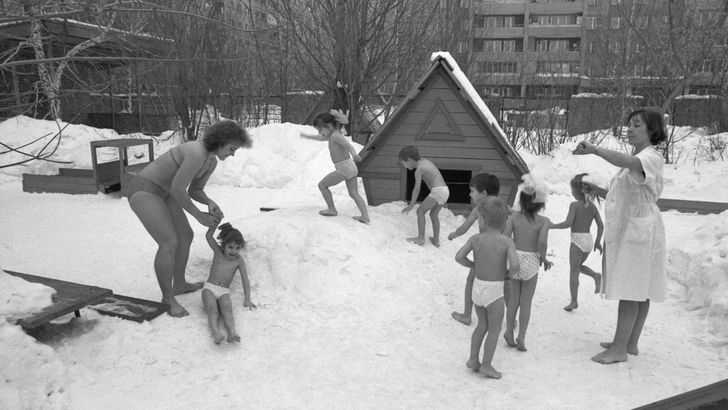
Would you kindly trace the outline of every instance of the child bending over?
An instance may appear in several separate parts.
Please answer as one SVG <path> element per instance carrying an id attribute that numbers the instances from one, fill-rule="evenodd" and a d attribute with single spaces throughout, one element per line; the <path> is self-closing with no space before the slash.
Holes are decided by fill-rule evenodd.
<path id="1" fill-rule="evenodd" d="M 534 180 L 530 174 L 525 174 L 523 178 L 525 182 L 520 185 L 521 191 L 519 198 L 520 211 L 514 213 L 508 221 L 504 233 L 507 237 L 513 236 L 517 252 L 520 268 L 520 272 L 516 275 L 512 275 L 510 283 L 510 299 L 507 307 L 506 328 L 504 337 L 508 345 L 526 352 L 525 337 L 530 318 L 531 306 L 538 278 L 539 267 L 543 265 L 546 271 L 553 265 L 546 258 L 548 231 L 550 224 L 549 219 L 536 214 L 544 209 L 547 194 L 546 188 Z M 518 337 L 514 340 L 514 332 L 516 316 L 520 308 Z"/>
<path id="2" fill-rule="evenodd" d="M 452 240 L 466 233 L 475 222 L 478 221 L 479 233 L 483 233 L 485 228 L 484 222 L 478 211 L 477 205 L 483 199 L 489 196 L 497 197 L 500 189 L 499 181 L 497 177 L 488 173 L 479 173 L 472 177 L 469 184 L 470 190 L 470 196 L 474 206 L 465 222 L 454 231 L 448 235 L 448 239 Z M 464 311 L 462 314 L 454 310 L 451 314 L 452 318 L 464 324 L 470 325 L 473 303 L 471 295 L 475 276 L 475 271 L 471 268 L 467 277 L 464 295 Z M 506 280 L 504 291 L 507 305 L 509 295 Z"/>
<path id="3" fill-rule="evenodd" d="M 229 288 L 237 270 L 240 271 L 245 296 L 244 307 L 251 308 L 257 307 L 250 301 L 250 285 L 243 256 L 240 253 L 245 243 L 242 234 L 228 223 L 220 226 L 220 232 L 217 238 L 221 240 L 219 246 L 213 237 L 215 227 L 211 227 L 206 234 L 206 239 L 214 254 L 208 281 L 203 285 L 202 298 L 203 304 L 208 315 L 208 320 L 215 344 L 220 344 L 224 338 L 219 327 L 219 320 L 221 316 L 228 333 L 227 342 L 239 342 L 242 338 L 236 333 Z"/>
<path id="4" fill-rule="evenodd" d="M 571 228 L 571 242 L 569 254 L 570 266 L 570 288 L 571 302 L 563 309 L 569 311 L 578 308 L 578 299 L 579 276 L 580 272 L 594 279 L 595 283 L 595 293 L 599 293 L 601 284 L 601 275 L 583 264 L 593 249 L 602 252 L 601 240 L 604 228 L 599 212 L 595 204 L 584 194 L 582 179 L 587 174 L 583 173 L 575 176 L 570 182 L 572 194 L 576 200 L 570 204 L 569 210 L 565 222 L 550 225 L 550 229 L 558 229 Z M 590 230 L 593 221 L 596 221 L 597 229 L 597 238 L 593 240 Z"/>
<path id="5" fill-rule="evenodd" d="M 507 276 L 517 275 L 520 269 L 514 241 L 501 233 L 508 216 L 508 206 L 498 197 L 486 197 L 479 202 L 477 208 L 485 223 L 482 233 L 472 236 L 456 254 L 456 261 L 464 266 L 475 270 L 475 277 L 472 292 L 472 298 L 478 320 L 477 325 L 472 335 L 470 353 L 470 357 L 466 364 L 468 368 L 479 371 L 488 377 L 499 379 L 503 375 L 492 367 L 492 361 L 501 329 L 504 315 L 503 284 Z M 483 353 L 482 362 L 478 360 L 481 346 L 483 344 Z M 473 262 L 466 257 L 471 251 L 473 252 Z"/>
<path id="6" fill-rule="evenodd" d="M 336 170 L 327 175 L 319 182 L 318 186 L 327 205 L 327 209 L 318 212 L 324 216 L 337 216 L 338 212 L 335 207 L 332 194 L 329 188 L 344 181 L 350 196 L 357 205 L 361 215 L 352 218 L 367 225 L 370 221 L 365 202 L 358 192 L 358 169 L 354 161 L 361 161 L 361 157 L 357 153 L 355 149 L 344 137 L 340 130 L 343 124 L 349 123 L 346 117 L 340 110 L 336 111 L 332 110 L 331 113 L 320 113 L 314 120 L 313 126 L 318 130 L 319 135 L 309 135 L 301 132 L 301 137 L 319 140 L 327 140 L 331 158 Z"/>
<path id="7" fill-rule="evenodd" d="M 438 168 L 429 160 L 421 157 L 416 147 L 410 146 L 403 147 L 399 154 L 399 160 L 402 166 L 409 170 L 415 170 L 415 184 L 411 194 L 410 204 L 402 210 L 402 214 L 408 214 L 413 208 L 419 195 L 422 179 L 430 189 L 430 193 L 421 204 L 417 211 L 418 235 L 417 237 L 408 238 L 407 240 L 422 246 L 425 242 L 425 229 L 426 225 L 425 214 L 429 211 L 431 220 L 433 227 L 433 236 L 429 239 L 435 246 L 440 247 L 439 239 L 440 225 L 438 214 L 449 197 L 449 190 Z"/>

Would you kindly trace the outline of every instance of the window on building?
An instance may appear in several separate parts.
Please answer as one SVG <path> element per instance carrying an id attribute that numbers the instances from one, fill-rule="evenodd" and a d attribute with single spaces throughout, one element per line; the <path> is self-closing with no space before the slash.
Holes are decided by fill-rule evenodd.
<path id="1" fill-rule="evenodd" d="M 563 61 L 559 62 L 547 61 L 538 61 L 537 64 L 537 72 L 547 74 L 560 74 L 564 75 L 569 74 L 579 74 L 579 61 Z"/>
<path id="2" fill-rule="evenodd" d="M 481 62 L 481 71 L 487 73 L 517 73 L 517 62 Z"/>
<path id="3" fill-rule="evenodd" d="M 589 5 L 595 5 L 597 4 L 597 0 L 586 0 L 586 4 Z"/>
<path id="4" fill-rule="evenodd" d="M 647 29 L 649 24 L 649 17 L 647 16 L 641 16 L 637 18 L 636 25 L 638 29 Z"/>
<path id="5" fill-rule="evenodd" d="M 615 29 L 619 29 L 621 24 L 621 18 L 619 17 L 611 17 L 610 20 L 610 24 L 611 28 Z"/>
<path id="6" fill-rule="evenodd" d="M 586 17 L 586 27 L 591 30 L 596 29 L 596 17 Z"/>
<path id="7" fill-rule="evenodd" d="M 498 95 L 505 98 L 512 98 L 516 95 L 514 91 L 514 87 L 506 86 L 497 86 L 486 86 L 482 89 L 485 95 Z"/>
<path id="8" fill-rule="evenodd" d="M 638 77 L 642 77 L 644 73 L 644 66 L 642 65 L 635 65 L 634 70 L 634 76 Z"/>
<path id="9" fill-rule="evenodd" d="M 621 2 L 621 0 L 611 0 L 611 4 L 614 5 L 619 5 Z"/>
<path id="10" fill-rule="evenodd" d="M 621 43 L 618 41 L 610 41 L 609 44 L 609 51 L 612 53 L 619 53 L 621 48 Z"/>

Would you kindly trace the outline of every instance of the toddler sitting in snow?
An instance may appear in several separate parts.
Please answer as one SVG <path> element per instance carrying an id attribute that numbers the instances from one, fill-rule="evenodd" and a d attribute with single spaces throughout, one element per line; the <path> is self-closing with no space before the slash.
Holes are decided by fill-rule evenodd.
<path id="1" fill-rule="evenodd" d="M 215 344 L 220 344 L 224 338 L 219 328 L 219 321 L 221 316 L 228 333 L 228 342 L 240 342 L 240 336 L 236 333 L 231 301 L 229 293 L 229 287 L 237 270 L 240 271 L 245 297 L 244 306 L 250 308 L 257 307 L 250 301 L 250 286 L 244 259 L 240 253 L 245 243 L 242 234 L 228 223 L 220 226 L 220 232 L 217 238 L 221 240 L 219 246 L 212 236 L 216 227 L 211 227 L 206 234 L 207 241 L 214 253 L 213 260 L 208 280 L 204 285 L 202 293 L 202 301 L 208 316 L 209 324 Z"/>

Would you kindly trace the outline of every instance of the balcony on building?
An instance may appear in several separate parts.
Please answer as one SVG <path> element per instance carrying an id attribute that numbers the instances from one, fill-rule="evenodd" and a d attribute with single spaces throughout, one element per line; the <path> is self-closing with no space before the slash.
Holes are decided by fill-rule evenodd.
<path id="1" fill-rule="evenodd" d="M 584 8 L 584 0 L 528 0 L 530 13 L 545 14 L 576 13 L 581 12 Z"/>

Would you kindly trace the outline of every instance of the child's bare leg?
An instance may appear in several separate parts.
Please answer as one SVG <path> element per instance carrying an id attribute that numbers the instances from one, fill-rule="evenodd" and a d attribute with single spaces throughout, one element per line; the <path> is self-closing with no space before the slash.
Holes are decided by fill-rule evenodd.
<path id="1" fill-rule="evenodd" d="M 485 307 L 474 305 L 478 321 L 477 325 L 472 334 L 471 342 L 470 357 L 466 364 L 467 367 L 473 370 L 479 371 L 481 367 L 481 364 L 479 360 L 479 355 L 482 344 L 486 334 L 488 331 L 488 320 Z"/>
<path id="2" fill-rule="evenodd" d="M 361 214 L 362 215 L 352 218 L 364 223 L 369 223 L 370 221 L 369 215 L 366 206 L 365 202 L 358 192 L 358 181 L 356 176 L 345 181 L 350 196 L 355 202 Z"/>
<path id="3" fill-rule="evenodd" d="M 514 339 L 514 334 L 516 317 L 519 307 L 521 295 L 521 290 L 523 281 L 519 280 L 511 280 L 509 285 L 510 291 L 510 299 L 507 306 L 506 321 L 506 330 L 504 333 L 504 338 L 510 347 L 517 347 L 517 344 Z"/>
<path id="4" fill-rule="evenodd" d="M 220 297 L 217 302 L 222 316 L 223 321 L 228 333 L 227 342 L 240 342 L 240 337 L 237 333 L 235 329 L 235 323 L 232 310 L 232 305 L 229 294 L 227 294 Z"/>
<path id="5" fill-rule="evenodd" d="M 607 350 L 593 357 L 592 360 L 602 364 L 608 364 L 618 362 L 622 362 L 627 360 L 627 346 L 637 323 L 640 309 L 640 304 L 645 303 L 649 306 L 649 302 L 641 302 L 624 300 L 620 300 L 618 310 L 618 320 L 614 338 Z M 638 332 L 637 339 L 641 333 L 641 327 Z M 643 316 L 646 320 L 646 311 Z M 641 324 L 644 325 L 644 318 Z"/>
<path id="6" fill-rule="evenodd" d="M 532 278 L 522 282 L 521 286 L 520 299 L 519 326 L 519 333 L 516 341 L 518 350 L 527 351 L 525 344 L 525 337 L 530 318 L 532 301 L 537 283 L 538 279 L 538 273 Z"/>
<path id="7" fill-rule="evenodd" d="M 510 299 L 510 293 L 511 295 L 510 288 L 510 280 L 505 280 L 504 283 L 504 296 L 505 306 L 507 307 L 509 303 Z"/>
<path id="8" fill-rule="evenodd" d="M 464 311 L 463 315 L 458 312 L 452 312 L 451 316 L 456 320 L 464 324 L 469 325 L 471 324 L 471 314 L 473 307 L 472 294 L 472 290 L 475 277 L 475 272 L 474 268 L 471 268 L 467 277 L 466 282 L 464 298 Z"/>
<path id="9" fill-rule="evenodd" d="M 332 172 L 327 175 L 319 182 L 318 187 L 322 194 L 327 205 L 327 209 L 319 212 L 321 215 L 328 216 L 336 216 L 338 213 L 335 207 L 332 194 L 329 187 L 336 185 L 340 183 L 346 179 L 343 175 L 336 172 Z"/>
<path id="10" fill-rule="evenodd" d="M 501 331 L 505 307 L 502 298 L 496 301 L 491 303 L 486 309 L 488 327 L 484 345 L 483 359 L 479 371 L 489 377 L 496 379 L 500 379 L 503 375 L 492 367 L 492 361 L 497 345 L 498 338 Z"/>
<path id="11" fill-rule="evenodd" d="M 420 204 L 417 210 L 418 236 L 417 237 L 407 238 L 408 241 L 415 243 L 422 246 L 425 242 L 425 231 L 426 225 L 425 214 L 433 208 L 437 203 L 435 199 L 429 196 Z"/>
<path id="12" fill-rule="evenodd" d="M 570 248 L 569 261 L 570 259 L 570 290 L 571 302 L 563 310 L 569 311 L 578 308 L 578 298 L 579 276 L 581 265 L 583 262 L 585 256 L 581 249 L 573 243 L 571 243 Z"/>
<path id="13" fill-rule="evenodd" d="M 601 274 L 595 272 L 590 268 L 584 265 L 585 261 L 589 255 L 589 253 L 584 253 L 581 263 L 580 272 L 594 279 L 595 283 L 595 293 L 599 293 L 601 285 Z"/>
<path id="14" fill-rule="evenodd" d="M 220 318 L 217 300 L 213 293 L 208 289 L 202 289 L 202 297 L 203 305 L 208 316 L 208 322 L 213 338 L 215 344 L 220 344 L 224 338 L 224 336 L 219 329 L 219 318 Z"/>
<path id="15" fill-rule="evenodd" d="M 439 238 L 440 228 L 439 213 L 443 206 L 438 204 L 438 205 L 434 206 L 430 212 L 430 217 L 433 228 L 433 237 L 429 239 L 436 247 L 440 246 Z"/>
<path id="16" fill-rule="evenodd" d="M 637 355 L 639 354 L 638 345 L 641 334 L 647 315 L 649 311 L 650 301 L 648 300 L 644 302 L 638 302 L 639 306 L 638 314 L 632 332 L 628 341 L 626 350 L 628 354 Z M 599 345 L 607 349 L 611 348 L 612 343 L 608 342 L 603 342 Z"/>

